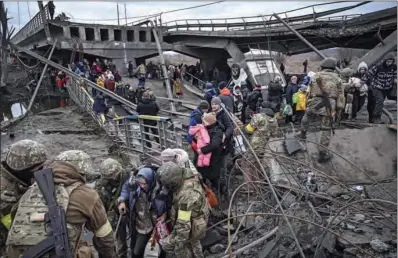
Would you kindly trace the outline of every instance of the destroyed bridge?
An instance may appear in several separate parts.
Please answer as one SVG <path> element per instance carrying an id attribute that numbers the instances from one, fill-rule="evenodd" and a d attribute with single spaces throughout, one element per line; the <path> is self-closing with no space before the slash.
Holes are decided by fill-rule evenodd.
<path id="1" fill-rule="evenodd" d="M 243 64 L 245 63 L 243 54 L 251 49 L 260 49 L 281 52 L 289 55 L 293 55 L 313 51 L 307 44 L 298 38 L 292 30 L 298 32 L 319 50 L 335 47 L 371 49 L 380 43 L 388 46 L 390 38 L 395 42 L 394 46 L 378 54 L 370 63 L 378 61 L 379 56 L 395 48 L 397 23 L 397 12 L 395 7 L 365 14 L 345 15 L 339 15 L 339 13 L 364 5 L 370 2 L 362 2 L 350 6 L 318 12 L 314 11 L 313 6 L 306 7 L 282 13 L 269 15 L 237 18 L 197 19 L 177 20 L 156 26 L 146 21 L 129 26 L 104 25 L 79 23 L 49 19 L 48 7 L 44 6 L 11 40 L 13 44 L 43 54 L 49 49 L 53 40 L 58 39 L 60 49 L 79 52 L 97 57 L 112 58 L 118 69 L 126 68 L 128 61 L 139 62 L 151 57 L 158 55 L 158 50 L 152 29 L 156 30 L 163 51 L 174 51 L 200 59 L 205 71 L 211 68 L 218 62 L 231 58 L 236 62 Z M 54 54 L 53 58 L 62 60 L 62 51 Z M 309 14 L 298 16 L 292 16 L 298 11 Z"/>

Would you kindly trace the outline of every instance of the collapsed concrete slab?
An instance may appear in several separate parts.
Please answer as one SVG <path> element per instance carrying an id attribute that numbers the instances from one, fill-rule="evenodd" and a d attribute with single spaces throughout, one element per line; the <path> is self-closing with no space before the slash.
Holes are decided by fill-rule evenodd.
<path id="1" fill-rule="evenodd" d="M 323 164 L 318 163 L 313 157 L 313 163 L 316 168 L 326 172 L 331 176 L 337 176 L 343 183 L 358 184 L 373 183 L 373 180 L 380 181 L 393 179 L 397 173 L 397 132 L 384 127 L 373 127 L 360 130 L 354 129 L 336 130 L 335 135 L 331 138 L 330 149 L 334 151 L 357 166 L 362 170 L 366 172 L 370 177 L 367 176 L 342 158 L 334 154 L 331 160 Z M 308 135 L 308 140 L 318 142 L 320 138 L 320 132 Z M 310 154 L 317 153 L 317 146 L 309 142 L 307 146 Z"/>

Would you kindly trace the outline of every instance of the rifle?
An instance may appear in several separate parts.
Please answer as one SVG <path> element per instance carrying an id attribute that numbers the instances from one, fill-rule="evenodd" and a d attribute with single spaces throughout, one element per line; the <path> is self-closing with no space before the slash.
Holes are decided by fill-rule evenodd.
<path id="1" fill-rule="evenodd" d="M 323 80 L 322 77 L 318 77 L 316 80 L 319 87 L 321 91 L 323 99 L 324 99 L 324 104 L 326 108 L 330 121 L 331 130 L 333 135 L 335 134 L 333 123 L 332 111 L 332 107 L 330 102 L 328 93 L 324 90 Z"/>
<path id="2" fill-rule="evenodd" d="M 51 231 L 48 237 L 36 245 L 28 249 L 21 258 L 34 258 L 41 257 L 55 248 L 56 258 L 73 258 L 72 250 L 70 246 L 67 229 L 66 220 L 66 214 L 64 209 L 58 205 L 56 200 L 52 169 L 44 169 L 34 173 L 34 177 L 43 195 L 48 207 L 48 212 L 44 215 L 45 223 L 50 225 Z"/>

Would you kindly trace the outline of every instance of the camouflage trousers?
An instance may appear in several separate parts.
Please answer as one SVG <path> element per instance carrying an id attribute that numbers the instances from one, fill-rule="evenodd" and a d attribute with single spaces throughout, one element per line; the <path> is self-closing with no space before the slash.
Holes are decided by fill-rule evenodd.
<path id="1" fill-rule="evenodd" d="M 180 258 L 204 258 L 204 256 L 200 240 L 197 240 L 193 241 L 188 242 L 190 243 L 183 244 L 183 246 L 176 251 L 174 245 L 169 245 L 165 244 L 162 246 L 163 250 L 169 254 L 174 254 L 175 257 Z"/>
<path id="2" fill-rule="evenodd" d="M 324 146 L 328 147 L 330 143 L 330 139 L 332 135 L 332 120 L 329 113 L 327 111 L 326 107 L 324 106 L 323 99 L 318 97 L 313 98 L 308 104 L 306 112 L 301 122 L 301 126 L 303 131 L 308 131 L 310 123 L 320 119 L 321 121 L 321 133 L 320 144 Z M 336 100 L 329 98 L 332 107 L 331 116 L 333 117 L 335 114 Z M 318 145 L 318 152 L 326 151 L 326 149 Z"/>

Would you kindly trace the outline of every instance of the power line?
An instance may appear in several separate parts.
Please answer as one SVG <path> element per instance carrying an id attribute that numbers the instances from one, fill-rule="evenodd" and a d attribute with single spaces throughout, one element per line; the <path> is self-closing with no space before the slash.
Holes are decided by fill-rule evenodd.
<path id="1" fill-rule="evenodd" d="M 152 14 L 139 16 L 129 17 L 127 17 L 127 19 L 146 18 L 146 17 L 149 18 L 157 16 L 164 14 L 180 11 L 192 9 L 207 6 L 217 4 L 223 2 L 225 2 L 225 0 L 221 0 L 221 1 L 212 2 L 207 4 L 203 4 L 195 6 L 177 9 L 171 10 L 169 11 Z M 119 19 L 86 19 L 74 18 L 74 20 L 83 21 L 116 21 Z M 125 18 L 126 20 L 126 17 L 122 17 Z"/>

